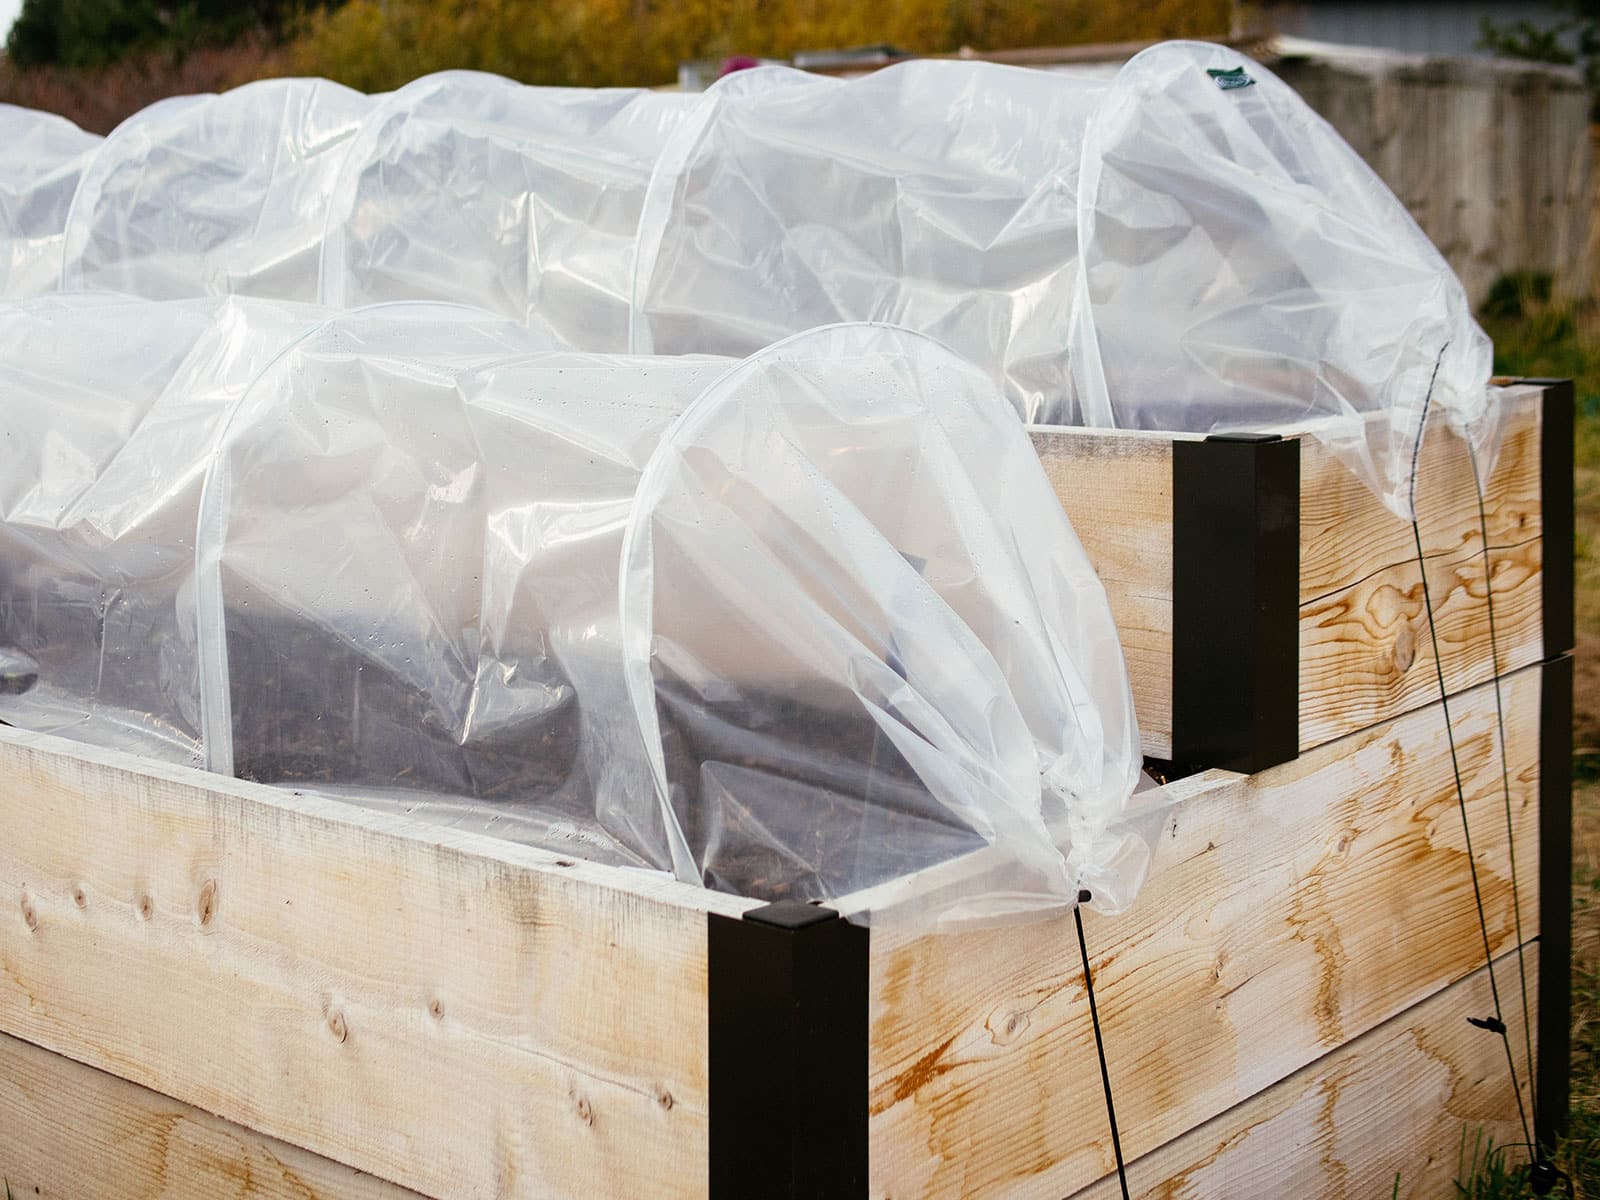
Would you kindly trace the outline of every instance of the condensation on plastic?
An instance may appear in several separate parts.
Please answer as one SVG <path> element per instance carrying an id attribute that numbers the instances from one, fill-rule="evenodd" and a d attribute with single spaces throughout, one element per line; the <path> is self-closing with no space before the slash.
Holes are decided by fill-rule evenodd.
<path id="1" fill-rule="evenodd" d="M 602 861 L 661 867 L 663 837 L 623 687 L 616 631 L 617 555 L 636 480 L 659 432 L 723 367 L 713 359 L 637 360 L 540 353 L 550 345 L 517 322 L 449 305 L 400 303 L 342 315 L 299 342 L 260 376 L 230 422 L 205 492 L 200 528 L 199 595 L 207 744 L 211 768 L 247 778 L 304 787 Z"/>
<path id="2" fill-rule="evenodd" d="M 1487 390 L 1493 352 L 1449 266 L 1389 189 L 1327 123 L 1267 69 L 1228 49 L 1200 43 L 1166 43 L 1141 52 L 1122 67 L 1088 129 L 1082 152 L 1079 228 L 1083 261 L 1070 340 L 1073 374 L 1085 424 L 1208 433 L 1290 426 L 1313 431 L 1399 515 L 1409 519 L 1412 467 L 1425 411 L 1443 413 L 1470 442 L 1485 473 L 1498 445 L 1498 411 Z"/>
<path id="3" fill-rule="evenodd" d="M 25 297 L 56 290 L 59 279 L 66 216 L 87 158 L 103 140 L 62 117 L 0 103 L 0 217 L 0 297 Z"/>
<path id="4" fill-rule="evenodd" d="M 0 305 L 0 721 L 193 766 L 201 760 L 193 589 L 194 534 L 202 479 L 224 415 L 267 360 L 319 316 L 309 307 L 209 298 L 161 304 L 78 292 Z"/>
<path id="5" fill-rule="evenodd" d="M 1110 912 L 1127 905 L 1147 869 L 1149 846 L 1121 823 L 1139 776 L 1138 740 L 1126 668 L 1105 596 L 1012 408 L 993 379 L 925 336 L 892 327 L 855 325 L 810 331 L 758 353 L 725 375 L 673 426 L 643 473 L 623 550 L 621 607 L 627 678 L 679 877 L 742 893 L 830 901 L 852 915 L 884 910 L 947 925 L 1068 907 L 1085 887 Z M 948 858 L 975 854 L 987 866 L 938 894 L 935 912 L 904 875 Z"/>
<path id="6" fill-rule="evenodd" d="M 103 288 L 158 299 L 203 295 L 241 294 L 316 302 L 320 248 L 329 194 L 348 142 L 373 100 L 327 80 L 281 79 L 252 83 L 221 94 L 178 97 L 153 105 L 123 122 L 103 143 L 84 172 L 67 220 L 61 277 L 64 289 Z"/>
<path id="7" fill-rule="evenodd" d="M 1106 86 L 1103 79 L 978 63 L 926 61 L 898 65 L 846 83 L 773 66 L 734 73 L 706 92 L 710 103 L 681 125 L 661 157 L 641 222 L 634 292 L 634 350 L 664 353 L 699 351 L 745 355 L 794 332 L 838 321 L 882 320 L 930 334 L 1004 381 L 1011 400 L 1028 420 L 1067 421 L 1069 376 L 1064 343 L 1077 273 L 1076 174 L 1082 132 Z"/>
<path id="8" fill-rule="evenodd" d="M 469 303 L 518 320 L 551 327 L 563 342 L 586 350 L 626 351 L 633 255 L 640 212 L 654 162 L 669 134 L 702 97 L 634 89 L 540 88 L 474 72 L 448 72 L 419 79 L 378 102 L 348 152 L 331 200 L 322 263 L 322 299 L 338 307 L 395 299 L 442 299 Z"/>

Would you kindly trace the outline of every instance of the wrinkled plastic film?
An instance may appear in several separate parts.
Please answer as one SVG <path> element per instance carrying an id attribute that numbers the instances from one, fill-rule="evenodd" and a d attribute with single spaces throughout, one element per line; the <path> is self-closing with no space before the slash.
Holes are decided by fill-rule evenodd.
<path id="1" fill-rule="evenodd" d="M 641 361 L 542 352 L 549 347 L 518 323 L 447 305 L 388 305 L 337 318 L 297 344 L 262 375 L 230 424 L 205 496 L 200 573 L 208 739 L 215 767 L 248 778 L 316 790 L 602 861 L 664 868 L 662 830 L 623 690 L 616 634 L 617 558 L 637 475 L 661 431 L 723 367 L 708 360 Z"/>
<path id="2" fill-rule="evenodd" d="M 194 533 L 202 481 L 225 413 L 265 363 L 318 316 L 312 309 L 221 298 L 157 304 L 89 293 L 0 304 L 0 509 L 0 721 L 184 764 L 200 764 L 200 702 L 193 600 Z"/>
<path id="3" fill-rule="evenodd" d="M 178 97 L 153 105 L 125 121 L 101 145 L 82 176 L 67 219 L 61 275 L 62 287 L 109 289 L 157 299 L 232 293 L 309 302 L 317 301 L 319 259 L 328 198 L 345 148 L 373 99 L 327 80 L 281 79 L 252 83 L 222 94 Z"/>
<path id="4" fill-rule="evenodd" d="M 1071 421 L 1065 341 L 1077 267 L 1076 173 L 1081 136 L 1106 85 L 1097 78 L 975 63 L 925 61 L 900 64 L 847 83 L 774 67 L 734 73 L 707 91 L 709 106 L 683 123 L 662 155 L 640 225 L 633 347 L 667 354 L 694 350 L 741 355 L 808 328 L 843 321 L 885 321 L 930 334 L 991 373 L 1027 420 Z"/>
<path id="5" fill-rule="evenodd" d="M 338 307 L 398 299 L 433 299 L 466 302 L 532 325 L 548 326 L 566 344 L 600 352 L 627 350 L 634 244 L 645 193 L 657 155 L 673 130 L 703 98 L 637 89 L 538 88 L 475 72 L 448 72 L 421 79 L 378 101 L 351 145 L 333 189 L 322 263 L 322 297 Z"/>
<path id="6" fill-rule="evenodd" d="M 736 892 L 836 902 L 873 888 L 872 910 L 893 909 L 899 918 L 962 923 L 1074 904 L 1082 886 L 1107 910 L 1127 904 L 1143 875 L 1149 852 L 1115 825 L 1138 779 L 1138 741 L 1124 661 L 1101 587 L 1051 492 L 1024 430 L 993 380 L 925 337 L 889 327 L 844 326 L 807 333 L 753 356 L 720 380 L 669 433 L 642 478 L 624 552 L 621 608 L 628 684 L 668 823 L 678 875 Z M 981 888 L 945 891 L 935 911 L 918 911 L 918 894 L 880 886 L 943 860 L 982 854 Z"/>
<path id="7" fill-rule="evenodd" d="M 1471 443 L 1481 462 L 1492 461 L 1498 440 L 1498 414 L 1487 391 L 1493 353 L 1447 263 L 1388 188 L 1328 124 L 1268 70 L 1226 48 L 1196 43 L 1168 43 L 1143 51 L 1122 67 L 1086 132 L 1079 190 L 1082 265 L 1069 347 L 1084 422 L 1097 425 L 1196 432 L 1296 428 L 1318 436 L 1398 514 L 1409 518 L 1412 465 L 1425 411 L 1445 416 Z"/>
<path id="8" fill-rule="evenodd" d="M 56 290 L 59 282 L 63 240 L 67 214 L 85 164 L 102 139 L 55 115 L 0 103 L 0 185 L 0 297 L 26 297 Z"/>

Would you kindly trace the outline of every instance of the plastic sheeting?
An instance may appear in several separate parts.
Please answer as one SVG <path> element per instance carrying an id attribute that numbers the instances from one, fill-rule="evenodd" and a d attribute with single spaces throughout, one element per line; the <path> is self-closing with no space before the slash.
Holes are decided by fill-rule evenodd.
<path id="1" fill-rule="evenodd" d="M 549 326 L 565 343 L 599 351 L 626 351 L 635 236 L 647 186 L 660 147 L 701 97 L 633 89 L 531 88 L 494 75 L 451 71 L 418 80 L 379 102 L 350 148 L 334 187 L 322 264 L 322 299 L 332 306 L 350 306 L 391 299 L 443 299 L 470 303 L 530 324 Z"/>
<path id="2" fill-rule="evenodd" d="M 721 378 L 670 431 L 643 472 L 623 553 L 622 614 L 629 687 L 667 822 L 677 872 L 749 895 L 780 878 L 793 896 L 834 902 L 962 851 L 992 847 L 1001 863 L 974 888 L 955 888 L 939 900 L 944 921 L 980 920 L 1073 904 L 1084 886 L 1106 910 L 1129 902 L 1149 855 L 1137 835 L 1113 831 L 1139 778 L 1138 740 L 1125 665 L 1103 591 L 1004 396 L 989 377 L 928 338 L 891 327 L 841 326 L 800 335 L 755 355 Z"/>
<path id="3" fill-rule="evenodd" d="M 490 308 L 582 349 L 744 355 L 801 330 L 843 320 L 884 320 L 929 334 L 990 373 L 1028 421 L 1201 432 L 1298 427 L 1321 437 L 1401 516 L 1410 514 L 1411 463 L 1425 410 L 1443 413 L 1469 438 L 1486 472 L 1497 447 L 1497 413 L 1485 389 L 1492 355 L 1448 266 L 1377 176 L 1272 73 L 1222 47 L 1172 42 L 1140 53 L 1111 77 L 944 61 L 907 62 L 847 83 L 774 67 L 734 73 L 700 97 L 525 87 L 490 76 L 446 72 L 373 100 L 317 80 L 270 81 L 218 96 L 168 100 L 131 119 L 90 156 L 66 222 L 62 286 L 104 286 L 155 297 L 227 292 L 327 300 L 337 306 L 401 297 L 456 300 Z M 39 149 L 38 205 L 58 204 L 74 167 L 56 178 L 57 149 Z M 12 288 L 34 291 L 36 265 Z"/>
<path id="4" fill-rule="evenodd" d="M 198 765 L 200 708 L 193 599 L 194 535 L 203 474 L 228 408 L 270 358 L 319 315 L 313 309 L 224 298 L 157 304 L 124 298 L 77 294 L 0 305 L 0 721 L 182 763 Z"/>
<path id="5" fill-rule="evenodd" d="M 1485 474 L 1498 442 L 1498 415 L 1487 390 L 1493 352 L 1449 266 L 1388 188 L 1327 123 L 1269 71 L 1229 49 L 1200 43 L 1167 43 L 1139 53 L 1122 68 L 1089 125 L 1083 147 L 1079 202 L 1083 260 L 1069 348 L 1084 423 L 1201 432 L 1293 426 L 1312 429 L 1402 517 L 1411 516 L 1411 476 L 1425 411 L 1443 412 L 1474 447 Z"/>
<path id="6" fill-rule="evenodd" d="M 63 287 L 115 290 L 155 299 L 238 294 L 314 302 L 318 294 L 318 261 L 330 190 L 347 144 L 372 101 L 364 95 L 325 80 L 281 79 L 253 83 L 219 95 L 185 96 L 158 103 L 123 122 L 102 145 L 83 174 L 67 221 L 61 279 Z"/>
<path id="7" fill-rule="evenodd" d="M 1497 446 L 1497 415 L 1486 390 L 1493 355 L 1450 268 L 1377 175 L 1279 79 L 1231 50 L 1194 43 L 1168 43 L 1140 53 L 1110 79 L 952 62 L 905 63 L 845 84 L 773 67 L 731 75 L 708 92 L 715 103 L 683 125 L 662 157 L 640 227 L 633 344 L 638 350 L 744 353 L 797 330 L 839 319 L 885 319 L 931 334 L 1001 379 L 1026 420 L 1201 433 L 1295 426 L 1323 439 L 1400 515 L 1409 516 L 1412 461 L 1424 408 L 1446 414 L 1487 465 Z"/>
<path id="8" fill-rule="evenodd" d="M 56 289 L 59 279 L 66 216 L 88 157 L 103 139 L 83 130 L 62 117 L 0 103 L 0 223 L 0 297 L 24 297 Z"/>
<path id="9" fill-rule="evenodd" d="M 62 280 L 160 296 L 218 292 L 352 299 L 418 292 L 486 301 L 501 315 L 431 302 L 338 314 L 253 300 L 143 304 L 79 295 L 0 307 L 0 718 L 258 778 L 331 791 L 752 895 L 829 899 L 855 913 L 895 902 L 946 922 L 997 918 L 1071 904 L 1084 886 L 1104 909 L 1127 903 L 1149 852 L 1127 821 L 1138 747 L 1122 660 L 1101 592 L 1015 417 L 1182 431 L 1309 427 L 1404 516 L 1424 413 L 1444 412 L 1486 461 L 1496 443 L 1487 346 L 1448 267 L 1373 173 L 1270 72 L 1217 47 L 1172 44 L 1139 54 L 1110 81 L 963 63 L 909 63 L 848 84 L 772 69 L 735 74 L 704 99 L 543 91 L 461 74 L 430 79 L 380 103 L 309 80 L 165 102 L 128 122 L 91 155 L 65 221 Z M 612 347 L 624 337 L 639 350 L 752 354 L 737 366 L 703 359 L 551 354 L 558 341 Z M 914 895 L 896 880 L 953 856 L 978 865 Z M 911 326 L 826 326 L 842 317 Z"/>
<path id="10" fill-rule="evenodd" d="M 341 316 L 294 346 L 258 379 L 231 422 L 206 491 L 200 526 L 200 591 L 207 744 L 212 768 L 248 778 L 331 791 L 605 861 L 658 865 L 659 827 L 624 698 L 615 636 L 617 551 L 638 472 L 657 433 L 721 367 L 705 360 L 629 363 L 574 355 L 540 356 L 521 325 L 474 310 L 420 304 L 385 306 Z"/>
<path id="11" fill-rule="evenodd" d="M 637 350 L 746 354 L 794 332 L 837 321 L 880 320 L 927 332 L 1003 381 L 1015 405 L 1029 420 L 1061 420 L 1068 410 L 1065 336 L 1077 273 L 1076 167 L 1082 132 L 1106 86 L 1097 78 L 978 63 L 926 61 L 901 64 L 846 83 L 773 66 L 731 74 L 706 93 L 713 103 L 681 126 L 661 160 L 640 227 L 633 347 Z"/>
<path id="12" fill-rule="evenodd" d="M 989 379 L 926 338 L 889 328 L 843 327 L 803 335 L 731 369 L 725 360 L 587 355 L 557 350 L 520 324 L 454 305 L 394 304 L 340 314 L 246 298 L 151 302 L 78 294 L 0 305 L 0 398 L 9 434 L 0 448 L 0 720 L 256 779 L 326 792 L 595 859 L 658 869 L 754 896 L 831 899 L 874 911 L 905 872 L 979 854 L 954 888 L 896 896 L 901 920 L 998 919 L 1071 903 L 1086 885 L 1105 908 L 1125 903 L 1143 871 L 1144 847 L 1117 826 L 1138 771 L 1128 682 L 1103 596 L 1002 393 Z"/>

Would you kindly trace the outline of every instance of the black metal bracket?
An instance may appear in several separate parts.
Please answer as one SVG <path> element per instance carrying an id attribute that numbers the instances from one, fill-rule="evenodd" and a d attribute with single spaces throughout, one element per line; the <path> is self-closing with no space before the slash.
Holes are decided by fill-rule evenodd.
<path id="1" fill-rule="evenodd" d="M 785 900 L 748 911 L 742 919 L 710 914 L 708 934 L 710 1193 L 712 1200 L 817 1200 L 867 1195 L 868 1051 L 868 930 L 844 921 L 831 909 Z"/>
<path id="2" fill-rule="evenodd" d="M 1172 733 L 1174 763 L 1255 772 L 1296 758 L 1299 750 L 1299 640 L 1300 441 L 1275 435 L 1235 434 L 1173 443 L 1173 636 Z"/>

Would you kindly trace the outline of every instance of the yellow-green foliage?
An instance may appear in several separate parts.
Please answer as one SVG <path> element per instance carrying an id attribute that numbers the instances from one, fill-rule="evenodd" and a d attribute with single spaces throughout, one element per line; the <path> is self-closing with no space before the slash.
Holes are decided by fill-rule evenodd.
<path id="1" fill-rule="evenodd" d="M 1227 31 L 1229 6 L 1226 0 L 872 0 L 520 0 L 351 0 L 337 10 L 315 14 L 291 51 L 290 66 L 299 73 L 329 76 L 366 91 L 387 90 L 427 72 L 450 68 L 484 69 L 533 83 L 597 86 L 670 82 L 680 61 L 736 54 L 788 57 L 798 50 L 887 43 L 909 52 L 934 52 L 1184 36 L 1216 36 Z"/>

